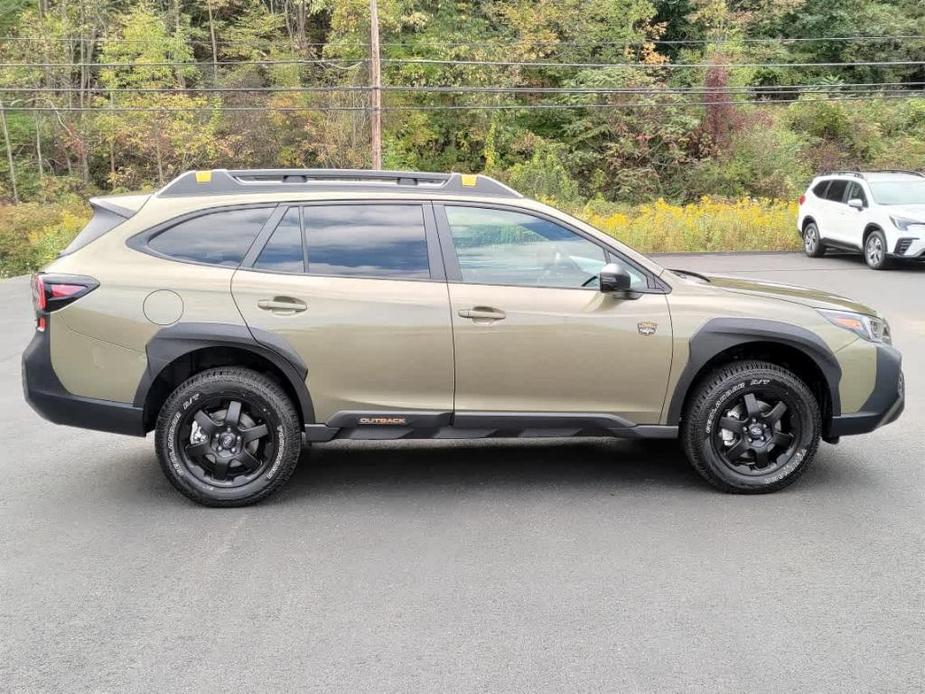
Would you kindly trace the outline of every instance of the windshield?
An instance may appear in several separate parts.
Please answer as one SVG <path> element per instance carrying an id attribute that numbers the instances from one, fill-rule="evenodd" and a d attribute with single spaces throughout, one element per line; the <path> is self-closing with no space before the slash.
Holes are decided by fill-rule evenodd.
<path id="1" fill-rule="evenodd" d="M 925 177 L 921 180 L 902 180 L 870 182 L 869 186 L 874 200 L 880 205 L 902 205 L 925 204 Z"/>

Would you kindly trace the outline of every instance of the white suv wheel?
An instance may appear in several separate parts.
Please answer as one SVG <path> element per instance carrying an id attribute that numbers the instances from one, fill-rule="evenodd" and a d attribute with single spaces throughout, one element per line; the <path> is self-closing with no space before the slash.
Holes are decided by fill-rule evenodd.
<path id="1" fill-rule="evenodd" d="M 887 249 L 885 237 L 881 231 L 876 230 L 869 235 L 865 243 L 864 252 L 865 261 L 870 268 L 878 270 L 885 269 L 888 265 Z"/>
<path id="2" fill-rule="evenodd" d="M 819 257 L 824 254 L 825 248 L 820 239 L 818 229 L 815 223 L 809 223 L 805 228 L 803 236 L 805 254 L 810 257 Z"/>

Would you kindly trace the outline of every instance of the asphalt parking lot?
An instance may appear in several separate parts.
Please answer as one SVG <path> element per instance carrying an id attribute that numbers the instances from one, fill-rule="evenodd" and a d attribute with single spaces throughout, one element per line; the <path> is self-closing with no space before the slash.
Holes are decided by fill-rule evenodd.
<path id="1" fill-rule="evenodd" d="M 779 254 L 660 258 L 669 267 L 747 275 L 828 289 L 871 303 L 886 313 L 905 358 L 908 404 L 900 421 L 870 435 L 822 446 L 816 463 L 796 485 L 772 496 L 744 497 L 718 494 L 703 484 L 670 442 L 583 441 L 329 444 L 306 457 L 284 491 L 262 506 L 210 511 L 184 500 L 161 475 L 151 441 L 55 427 L 36 416 L 21 399 L 20 355 L 32 332 L 29 284 L 21 278 L 0 283 L 0 691 L 174 691 L 281 690 L 362 692 L 535 691 L 923 691 L 925 675 L 925 265 L 874 273 L 857 258 Z"/>

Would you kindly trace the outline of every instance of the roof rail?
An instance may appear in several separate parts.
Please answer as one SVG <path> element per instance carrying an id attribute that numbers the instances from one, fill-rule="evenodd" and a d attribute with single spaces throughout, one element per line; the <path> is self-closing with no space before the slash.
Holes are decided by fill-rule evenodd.
<path id="1" fill-rule="evenodd" d="M 821 176 L 842 175 L 848 175 L 864 179 L 864 174 L 858 171 L 840 170 L 835 171 L 827 171 L 822 173 Z"/>
<path id="2" fill-rule="evenodd" d="M 925 177 L 925 173 L 910 170 L 892 169 L 883 169 L 879 170 L 867 170 L 863 172 L 857 171 L 849 171 L 845 170 L 841 171 L 828 171 L 821 174 L 821 176 L 840 175 L 848 175 L 864 179 L 866 174 L 877 173 L 875 174 L 888 173 L 892 173 L 910 175 L 920 177 Z"/>
<path id="3" fill-rule="evenodd" d="M 506 197 L 522 197 L 519 193 L 495 179 L 483 175 L 452 173 L 435 173 L 342 169 L 245 169 L 239 170 L 216 169 L 203 171 L 188 171 L 175 178 L 157 193 L 158 197 L 198 196 L 227 194 L 332 191 L 370 191 L 394 188 L 402 191 L 423 190 L 440 194 L 478 195 Z"/>
<path id="4" fill-rule="evenodd" d="M 878 170 L 870 170 L 865 173 L 894 173 L 910 175 L 920 177 L 925 177 L 925 175 L 921 172 L 909 170 L 895 169 L 882 169 Z"/>

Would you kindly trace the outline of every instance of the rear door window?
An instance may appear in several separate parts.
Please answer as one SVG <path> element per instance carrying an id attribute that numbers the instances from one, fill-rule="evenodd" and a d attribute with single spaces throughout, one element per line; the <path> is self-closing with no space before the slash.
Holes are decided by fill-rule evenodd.
<path id="1" fill-rule="evenodd" d="M 423 208 L 418 204 L 332 204 L 305 206 L 303 214 L 309 274 L 399 279 L 423 279 L 431 277 L 428 255 Z"/>
<path id="2" fill-rule="evenodd" d="M 185 220 L 157 234 L 148 240 L 147 246 L 157 253 L 179 260 L 234 267 L 239 265 L 271 213 L 272 208 L 247 208 L 213 212 Z"/>
<path id="3" fill-rule="evenodd" d="M 844 199 L 844 195 L 849 182 L 844 180 L 833 180 L 828 188 L 826 192 L 826 199 L 830 201 L 841 203 Z"/>

